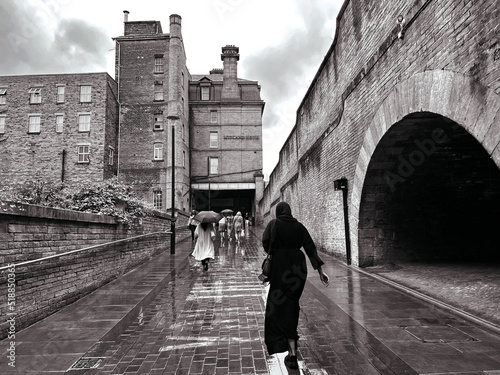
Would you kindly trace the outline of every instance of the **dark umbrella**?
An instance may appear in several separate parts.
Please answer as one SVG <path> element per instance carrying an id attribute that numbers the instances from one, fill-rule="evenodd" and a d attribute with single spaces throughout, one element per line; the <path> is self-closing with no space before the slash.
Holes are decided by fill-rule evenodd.
<path id="1" fill-rule="evenodd" d="M 230 209 L 225 209 L 220 212 L 220 213 L 224 215 L 230 215 L 234 213 L 234 211 Z"/>
<path id="2" fill-rule="evenodd" d="M 215 223 L 221 220 L 222 219 L 222 215 L 213 211 L 200 211 L 194 218 L 194 220 L 196 220 L 201 223 Z"/>

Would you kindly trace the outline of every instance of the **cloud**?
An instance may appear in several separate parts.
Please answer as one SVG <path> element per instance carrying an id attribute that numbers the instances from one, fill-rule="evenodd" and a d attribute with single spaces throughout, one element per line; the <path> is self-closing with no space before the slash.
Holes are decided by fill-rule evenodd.
<path id="1" fill-rule="evenodd" d="M 296 2 L 295 16 L 302 21 L 298 24 L 294 23 L 290 25 L 287 37 L 278 45 L 265 46 L 257 53 L 245 57 L 244 62 L 245 75 L 249 78 L 255 77 L 262 87 L 262 97 L 266 104 L 263 120 L 264 143 L 283 143 L 288 136 L 295 123 L 297 109 L 333 40 L 335 29 L 335 20 L 340 8 L 340 2 L 317 0 L 308 2 Z M 277 152 L 283 144 L 274 144 L 273 151 L 274 155 L 265 157 L 271 162 L 277 162 Z"/>
<path id="2" fill-rule="evenodd" d="M 52 73 L 80 72 L 101 71 L 106 71 L 106 56 L 113 43 L 103 30 L 81 20 L 61 20 L 56 6 L 48 7 L 42 2 L 36 7 L 31 3 L 12 0 L 3 0 L 0 6 L 0 49 L 2 53 L 0 60 L 0 74 L 4 75 L 13 74 L 29 74 Z"/>
<path id="3" fill-rule="evenodd" d="M 297 12 L 302 18 L 303 25 L 291 25 L 288 37 L 278 45 L 266 47 L 257 54 L 245 57 L 245 69 L 247 77 L 258 77 L 259 82 L 262 86 L 263 95 L 267 103 L 265 116 L 269 119 L 274 120 L 280 115 L 275 108 L 279 104 L 290 98 L 299 95 L 299 101 L 303 98 L 333 39 L 334 31 L 331 20 L 335 20 L 338 10 L 337 5 L 326 8 L 317 2 L 298 4 Z M 272 127 L 277 121 L 267 121 L 265 126 Z M 295 119 L 295 113 L 292 117 Z"/>

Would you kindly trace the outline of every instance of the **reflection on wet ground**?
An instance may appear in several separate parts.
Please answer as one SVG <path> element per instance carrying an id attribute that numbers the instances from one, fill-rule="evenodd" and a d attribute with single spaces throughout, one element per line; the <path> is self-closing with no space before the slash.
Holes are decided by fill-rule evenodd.
<path id="1" fill-rule="evenodd" d="M 207 272 L 191 257 L 153 302 L 145 308 L 141 323 L 132 324 L 108 351 L 100 373 L 122 373 L 133 372 L 155 374 L 379 374 L 457 373 L 466 371 L 470 374 L 482 374 L 487 370 L 500 370 L 500 355 L 491 349 L 499 342 L 497 337 L 443 311 L 329 259 L 324 263 L 332 281 L 329 288 L 322 286 L 315 272 L 310 267 L 309 278 L 301 302 L 302 309 L 299 324 L 299 370 L 290 370 L 283 363 L 286 353 L 270 356 L 266 354 L 263 336 L 266 287 L 256 280 L 264 254 L 257 237 L 249 235 L 239 244 L 233 241 L 217 242 L 215 260 L 211 262 Z"/>
<path id="2" fill-rule="evenodd" d="M 270 356 L 265 351 L 263 326 L 267 289 L 257 279 L 264 254 L 258 236 L 249 234 L 239 243 L 216 241 L 216 254 L 207 271 L 203 271 L 201 264 L 188 255 L 194 246 L 190 240 L 178 244 L 176 255 L 164 254 L 16 335 L 17 369 L 6 368 L 5 355 L 0 360 L 0 373 L 5 374 L 74 374 L 391 374 L 436 374 L 487 375 L 500 374 L 500 331 L 491 330 L 400 290 L 369 275 L 323 254 L 325 272 L 330 276 L 330 287 L 324 287 L 310 265 L 308 279 L 301 301 L 301 313 L 299 323 L 299 370 L 289 370 L 283 363 L 286 353 Z M 68 370 L 81 357 L 97 365 L 94 370 Z M 4 339 L 4 353 L 8 347 Z"/>

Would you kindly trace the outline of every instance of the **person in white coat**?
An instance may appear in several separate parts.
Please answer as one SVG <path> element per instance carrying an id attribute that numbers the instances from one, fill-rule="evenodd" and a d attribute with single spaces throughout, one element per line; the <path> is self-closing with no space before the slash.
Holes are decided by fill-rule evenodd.
<path id="1" fill-rule="evenodd" d="M 215 233 L 214 228 L 212 223 L 201 223 L 197 225 L 194 235 L 197 241 L 196 242 L 195 247 L 192 253 L 196 260 L 201 261 L 204 271 L 208 270 L 209 259 L 214 259 L 214 241 Z"/>

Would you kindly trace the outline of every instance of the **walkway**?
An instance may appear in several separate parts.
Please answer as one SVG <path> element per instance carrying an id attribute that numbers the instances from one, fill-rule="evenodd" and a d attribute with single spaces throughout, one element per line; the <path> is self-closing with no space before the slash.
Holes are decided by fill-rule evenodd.
<path id="1" fill-rule="evenodd" d="M 302 309 L 299 325 L 299 371 L 288 370 L 283 364 L 284 354 L 267 356 L 263 342 L 263 324 L 266 287 L 258 282 L 257 277 L 263 253 L 257 236 L 250 234 L 238 245 L 232 242 L 219 245 L 215 260 L 206 273 L 189 254 L 193 248 L 190 240 L 177 245 L 176 255 L 164 254 L 16 335 L 16 369 L 8 366 L 9 339 L 1 341 L 0 374 L 327 374 L 433 374 L 500 375 L 500 333 L 438 307 L 324 255 L 325 269 L 331 280 L 330 287 L 324 287 L 311 268 L 301 303 Z M 94 365 L 95 369 L 82 369 Z"/>

